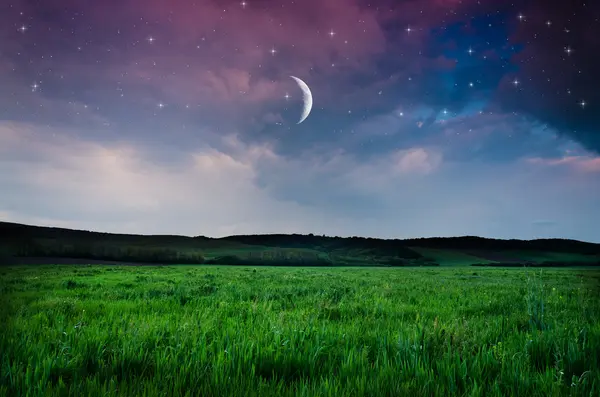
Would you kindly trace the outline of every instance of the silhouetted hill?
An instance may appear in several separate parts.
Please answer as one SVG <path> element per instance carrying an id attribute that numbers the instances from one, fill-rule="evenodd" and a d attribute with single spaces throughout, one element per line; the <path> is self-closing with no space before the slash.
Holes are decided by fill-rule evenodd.
<path id="1" fill-rule="evenodd" d="M 390 240 L 359 237 L 352 237 L 346 238 L 336 237 L 320 236 L 311 234 L 307 235 L 295 234 L 269 234 L 267 235 L 238 235 L 225 237 L 219 240 L 243 243 L 241 244 L 286 248 L 302 248 L 317 249 L 327 251 L 331 251 L 345 249 L 366 250 L 374 254 L 387 255 L 393 255 L 404 258 L 419 258 L 422 256 L 409 248 L 407 244 L 402 240 Z"/>
<path id="2" fill-rule="evenodd" d="M 600 244 L 578 241 L 579 240 L 560 239 L 556 238 L 552 239 L 521 240 L 515 239 L 506 240 L 485 238 L 473 236 L 462 236 L 464 237 L 428 238 L 423 238 L 403 240 L 408 246 L 415 246 L 440 249 L 481 250 L 533 250 L 572 253 L 577 253 L 587 255 L 600 255 Z"/>
<path id="3" fill-rule="evenodd" d="M 80 258 L 98 260 L 156 263 L 199 263 L 261 265 L 378 265 L 397 266 L 451 264 L 457 265 L 507 263 L 513 264 L 530 263 L 585 263 L 590 264 L 600 261 L 600 244 L 596 244 L 566 239 L 508 240 L 491 239 L 472 236 L 443 238 L 395 239 L 382 239 L 358 237 L 336 237 L 294 234 L 238 235 L 221 238 L 177 236 L 173 235 L 141 235 L 117 234 L 35 226 L 4 222 L 0 222 L 0 257 L 27 257 Z"/>

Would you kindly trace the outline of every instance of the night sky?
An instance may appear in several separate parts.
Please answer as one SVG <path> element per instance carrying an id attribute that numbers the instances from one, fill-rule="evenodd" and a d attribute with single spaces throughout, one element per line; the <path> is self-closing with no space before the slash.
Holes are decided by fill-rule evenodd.
<path id="1" fill-rule="evenodd" d="M 563 237 L 600 242 L 600 2 L 592 1 L 410 0 L 247 0 L 177 0 L 4 0 L 0 2 L 0 220 L 111 232 L 218 236 L 261 233 L 303 233 L 394 238 L 469 235 L 503 238 Z M 303 94 L 290 75 L 299 77 L 309 85 L 315 102 L 311 114 L 299 125 Z"/>

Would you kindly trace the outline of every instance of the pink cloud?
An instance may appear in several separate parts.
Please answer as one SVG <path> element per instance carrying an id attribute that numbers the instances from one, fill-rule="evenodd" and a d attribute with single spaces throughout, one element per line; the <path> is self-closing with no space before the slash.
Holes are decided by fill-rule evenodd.
<path id="1" fill-rule="evenodd" d="M 470 0 L 472 1 L 466 0 L 433 0 L 434 5 L 437 5 L 447 7 L 455 7 L 469 3 L 474 3 L 478 1 L 476 0 Z"/>
<path id="2" fill-rule="evenodd" d="M 0 61 L 0 76 L 5 75 L 7 75 L 12 72 L 15 67 L 14 63 L 5 59 L 1 60 Z"/>
<path id="3" fill-rule="evenodd" d="M 450 22 L 458 16 L 446 15 L 449 8 L 454 9 L 462 3 L 454 1 L 403 2 L 392 7 L 366 7 L 359 0 L 309 0 L 266 7 L 264 2 L 250 2 L 243 8 L 238 1 L 201 0 L 196 2 L 169 2 L 162 0 L 125 0 L 121 2 L 94 2 L 86 12 L 102 29 L 113 30 L 123 29 L 123 42 L 126 46 L 117 57 L 100 65 L 80 54 L 65 55 L 61 65 L 49 59 L 39 60 L 37 66 L 41 69 L 48 67 L 59 73 L 83 80 L 106 81 L 107 85 L 118 81 L 121 86 L 131 85 L 147 87 L 154 95 L 148 101 L 164 101 L 171 104 L 235 105 L 235 112 L 246 112 L 258 104 L 283 95 L 282 89 L 289 75 L 296 75 L 306 80 L 320 101 L 345 109 L 360 96 L 381 90 L 408 76 L 418 76 L 432 69 L 450 69 L 455 67 L 455 61 L 442 57 L 431 59 L 418 55 L 424 42 L 430 39 L 431 27 Z M 381 76 L 381 81 L 344 91 L 340 89 L 354 72 L 373 70 L 376 56 L 392 50 L 407 56 L 405 66 L 392 78 Z M 417 21 L 411 34 L 401 30 L 394 37 L 385 36 L 382 27 L 392 19 L 403 22 Z M 76 0 L 50 2 L 44 5 L 49 12 L 70 8 L 77 9 L 82 5 Z M 149 35 L 155 39 L 151 44 L 147 40 Z M 231 114 L 231 106 L 223 110 Z"/>
<path id="4" fill-rule="evenodd" d="M 278 83 L 261 78 L 253 78 L 248 71 L 237 69 L 222 68 L 222 69 L 196 71 L 188 69 L 177 75 L 164 78 L 160 85 L 165 93 L 178 102 L 183 103 L 201 99 L 224 103 L 237 103 L 260 102 L 275 97 L 277 91 Z"/>
<path id="5" fill-rule="evenodd" d="M 544 166 L 569 166 L 584 172 L 600 172 L 600 156 L 595 157 L 587 156 L 565 156 L 560 158 L 544 158 L 538 157 L 532 158 L 528 158 L 527 161 L 532 164 L 536 164 Z"/>
<path id="6" fill-rule="evenodd" d="M 163 16 L 171 12 L 173 31 L 183 40 L 195 42 L 203 36 L 211 44 L 217 45 L 226 44 L 222 51 L 230 52 L 237 48 L 243 53 L 258 46 L 262 48 L 263 59 L 273 56 L 267 51 L 273 46 L 293 52 L 295 57 L 319 60 L 326 60 L 330 52 L 339 51 L 348 56 L 354 57 L 383 50 L 384 38 L 373 10 L 358 7 L 356 1 L 332 0 L 325 2 L 318 0 L 306 0 L 300 3 L 283 4 L 265 9 L 258 4 L 250 3 L 245 9 L 236 2 L 224 6 L 215 2 L 203 2 L 202 8 L 180 3 L 175 8 L 163 1 L 130 2 L 136 13 L 142 12 L 151 17 Z M 222 42 L 213 42 L 211 37 L 215 29 L 226 30 Z M 336 34 L 333 38 L 327 34 L 333 29 Z M 356 29 L 357 24 L 364 29 Z M 345 40 L 351 44 L 346 46 Z"/>
<path id="7" fill-rule="evenodd" d="M 438 57 L 434 59 L 431 66 L 434 68 L 444 70 L 451 70 L 455 68 L 456 68 L 457 61 L 453 59 L 450 59 L 444 56 L 438 56 Z"/>
<path id="8" fill-rule="evenodd" d="M 397 152 L 393 157 L 394 169 L 401 173 L 424 174 L 428 174 L 436 170 L 441 165 L 442 159 L 441 154 L 433 151 L 422 148 L 414 148 L 409 150 Z"/>
<path id="9" fill-rule="evenodd" d="M 128 0 L 116 5 L 96 4 L 93 13 L 96 20 L 118 27 L 138 20 L 141 28 L 148 21 L 152 21 L 154 28 L 136 29 L 143 32 L 131 39 L 140 41 L 137 51 L 151 52 L 145 40 L 150 34 L 157 40 L 153 43 L 163 51 L 168 41 L 169 48 L 189 54 L 189 49 L 196 48 L 204 57 L 202 66 L 206 68 L 222 67 L 256 70 L 261 65 L 266 68 L 276 60 L 278 68 L 306 74 L 314 67 L 324 67 L 347 58 L 355 63 L 385 50 L 385 39 L 374 8 L 362 8 L 354 0 L 333 0 L 325 2 L 318 0 L 306 0 L 302 2 L 279 5 L 267 8 L 259 3 L 249 2 L 247 7 L 243 7 L 237 2 L 200 1 L 196 3 L 184 2 L 171 3 L 160 0 Z M 269 52 L 274 47 L 277 51 L 275 56 Z M 328 33 L 332 30 L 336 33 L 332 38 Z M 166 21 L 161 24 L 154 21 Z"/>

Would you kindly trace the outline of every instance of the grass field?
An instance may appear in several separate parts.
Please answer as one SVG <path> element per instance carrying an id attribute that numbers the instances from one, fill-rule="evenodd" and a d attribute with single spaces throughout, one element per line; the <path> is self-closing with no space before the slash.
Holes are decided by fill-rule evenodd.
<path id="1" fill-rule="evenodd" d="M 180 266 L 160 267 L 76 266 L 0 267 L 0 355 L 0 395 L 7 396 L 108 396 L 183 395 L 214 396 L 284 396 L 288 395 L 355 396 L 595 396 L 600 395 L 600 271 L 596 269 L 532 269 L 414 268 L 323 268 Z"/>
<path id="2" fill-rule="evenodd" d="M 597 263 L 600 259 L 600 257 L 595 255 L 585 255 L 574 253 L 565 253 L 546 251 L 527 251 L 505 250 L 501 251 L 481 250 L 463 250 L 411 247 L 411 249 L 426 257 L 431 258 L 441 266 L 462 266 L 476 264 L 484 264 L 498 262 L 524 262 L 539 263 L 547 261 L 562 262 L 585 265 L 591 262 Z"/>
<path id="3" fill-rule="evenodd" d="M 493 261 L 485 259 L 481 257 L 468 254 L 457 250 L 439 249 L 427 248 L 411 247 L 411 249 L 426 257 L 431 258 L 442 266 L 465 266 L 478 263 L 488 263 Z"/>

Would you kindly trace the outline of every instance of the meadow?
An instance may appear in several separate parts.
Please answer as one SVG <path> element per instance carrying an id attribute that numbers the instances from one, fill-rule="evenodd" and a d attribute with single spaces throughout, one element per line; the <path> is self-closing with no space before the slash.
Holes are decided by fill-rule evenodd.
<path id="1" fill-rule="evenodd" d="M 440 267 L 395 268 L 191 266 L 102 266 L 49 265 L 0 267 L 0 395 L 7 396 L 293 396 L 600 396 L 600 269 L 567 269 Z"/>

